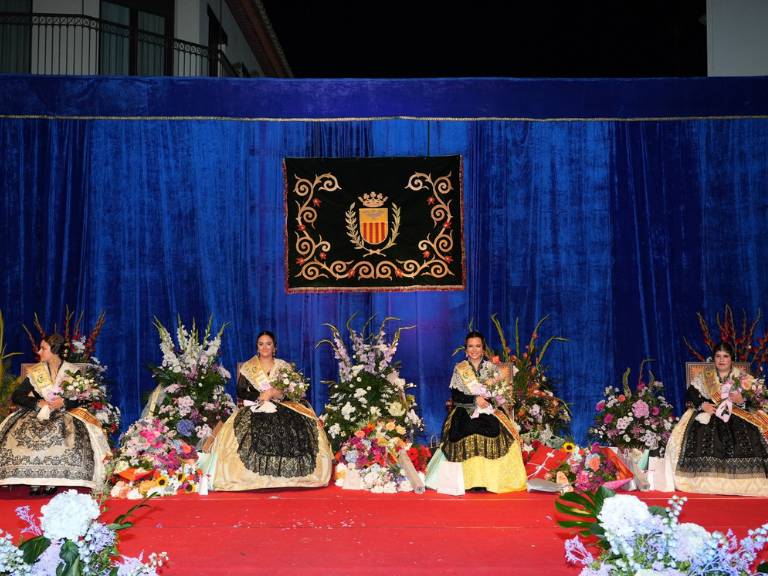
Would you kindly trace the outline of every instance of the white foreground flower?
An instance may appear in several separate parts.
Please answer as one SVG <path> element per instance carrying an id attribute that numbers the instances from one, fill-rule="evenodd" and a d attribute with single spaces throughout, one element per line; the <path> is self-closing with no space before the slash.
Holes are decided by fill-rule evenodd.
<path id="1" fill-rule="evenodd" d="M 65 539 L 76 540 L 85 534 L 93 520 L 99 517 L 100 512 L 98 504 L 90 495 L 80 494 L 73 488 L 56 496 L 46 505 L 42 506 L 40 523 L 46 537 L 52 540 Z"/>

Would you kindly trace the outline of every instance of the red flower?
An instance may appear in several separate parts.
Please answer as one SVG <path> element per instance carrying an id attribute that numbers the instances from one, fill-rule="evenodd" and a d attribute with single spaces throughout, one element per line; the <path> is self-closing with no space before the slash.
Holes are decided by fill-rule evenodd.
<path id="1" fill-rule="evenodd" d="M 319 207 L 321 204 L 321 200 L 318 198 L 314 198 L 312 201 L 313 205 L 317 207 Z"/>
<path id="2" fill-rule="evenodd" d="M 299 231 L 303 231 L 305 230 L 305 226 L 303 224 L 299 224 L 297 227 L 297 228 Z"/>
<path id="3" fill-rule="evenodd" d="M 302 265 L 304 264 L 305 260 L 304 258 L 300 257 L 296 259 L 296 263 L 301 266 Z"/>
<path id="4" fill-rule="evenodd" d="M 395 271 L 396 276 L 399 278 L 401 278 L 403 275 L 403 271 L 398 268 L 396 268 Z"/>
<path id="5" fill-rule="evenodd" d="M 327 253 L 323 252 L 320 252 L 319 256 L 320 260 L 321 260 L 325 261 L 327 257 Z"/>
<path id="6" fill-rule="evenodd" d="M 453 260 L 451 256 L 449 255 L 447 256 L 445 256 L 444 259 L 447 263 L 451 264 Z"/>
<path id="7" fill-rule="evenodd" d="M 444 229 L 450 229 L 452 225 L 452 222 L 449 218 L 443 225 Z"/>
<path id="8" fill-rule="evenodd" d="M 431 254 L 428 250 L 424 250 L 422 253 L 422 255 L 424 259 L 428 259 L 429 258 Z"/>
<path id="9" fill-rule="evenodd" d="M 433 197 L 435 196 L 429 196 L 427 200 L 427 202 L 429 205 L 433 205 L 436 201 L 437 200 Z"/>
<path id="10" fill-rule="evenodd" d="M 350 269 L 347 275 L 349 278 L 353 278 L 354 277 L 356 273 L 355 269 Z"/>

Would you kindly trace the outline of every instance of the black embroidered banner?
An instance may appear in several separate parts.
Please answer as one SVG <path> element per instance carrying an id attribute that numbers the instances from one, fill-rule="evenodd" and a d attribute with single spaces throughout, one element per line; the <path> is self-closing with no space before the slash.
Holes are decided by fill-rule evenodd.
<path id="1" fill-rule="evenodd" d="M 461 290 L 465 285 L 462 213 L 462 168 L 460 155 L 439 157 L 343 158 L 285 158 L 284 164 L 286 211 L 286 283 L 288 292 L 316 291 Z"/>

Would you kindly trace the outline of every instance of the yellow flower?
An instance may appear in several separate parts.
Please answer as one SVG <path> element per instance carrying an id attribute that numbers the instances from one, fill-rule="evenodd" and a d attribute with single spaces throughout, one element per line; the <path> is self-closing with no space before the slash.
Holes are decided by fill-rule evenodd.
<path id="1" fill-rule="evenodd" d="M 167 484 L 168 479 L 164 476 L 160 476 L 156 481 L 156 485 L 160 487 L 165 487 Z"/>
<path id="2" fill-rule="evenodd" d="M 400 425 L 397 425 L 395 429 L 398 434 L 404 435 L 406 431 L 404 427 Z"/>
<path id="3" fill-rule="evenodd" d="M 575 451 L 576 447 L 576 445 L 572 442 L 566 442 L 562 445 L 562 449 L 566 452 L 571 453 Z"/>
<path id="4" fill-rule="evenodd" d="M 386 430 L 390 431 L 395 429 L 396 425 L 394 421 L 391 420 L 386 423 L 385 428 Z"/>

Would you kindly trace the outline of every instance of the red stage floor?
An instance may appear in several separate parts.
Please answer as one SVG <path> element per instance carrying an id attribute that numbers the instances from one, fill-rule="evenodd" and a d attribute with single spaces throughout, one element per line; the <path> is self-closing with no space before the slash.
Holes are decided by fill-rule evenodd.
<path id="1" fill-rule="evenodd" d="M 472 493 L 462 497 L 448 497 L 429 492 L 424 495 L 406 494 L 380 495 L 330 488 L 313 490 L 271 491 L 178 496 L 152 500 L 150 509 L 137 513 L 135 526 L 124 533 L 121 551 L 133 555 L 141 551 L 168 551 L 171 560 L 164 575 L 311 574 L 547 574 L 578 574 L 578 569 L 566 565 L 563 556 L 564 531 L 554 525 L 554 495 L 524 493 L 501 495 Z M 680 520 L 699 523 L 711 530 L 733 528 L 738 536 L 768 520 L 768 499 L 691 495 Z M 14 516 L 14 507 L 30 503 L 35 511 L 48 499 L 28 497 L 25 488 L 0 489 L 0 527 L 17 535 L 22 525 Z M 136 502 L 110 499 L 107 519 L 113 518 Z M 651 504 L 664 505 L 669 494 L 635 493 Z"/>

